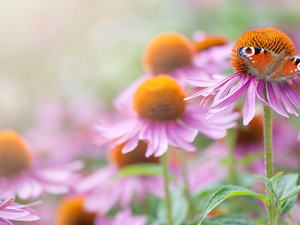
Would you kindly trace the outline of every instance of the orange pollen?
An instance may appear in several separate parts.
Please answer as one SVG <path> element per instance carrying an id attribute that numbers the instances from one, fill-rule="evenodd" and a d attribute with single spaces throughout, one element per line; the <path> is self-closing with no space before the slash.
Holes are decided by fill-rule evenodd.
<path id="1" fill-rule="evenodd" d="M 263 119 L 262 115 L 258 115 L 253 118 L 249 124 L 250 125 L 238 129 L 237 140 L 237 144 L 245 145 L 258 142 L 263 140 Z"/>
<path id="2" fill-rule="evenodd" d="M 24 140 L 16 132 L 8 130 L 0 132 L 0 176 L 4 176 L 9 177 L 13 175 L 23 171 L 29 168 L 31 164 L 32 160 L 32 153 L 29 149 Z"/>
<path id="3" fill-rule="evenodd" d="M 138 146 L 132 151 L 123 155 L 122 150 L 126 143 L 119 145 L 115 147 L 109 151 L 109 161 L 115 164 L 120 168 L 130 165 L 144 163 L 159 163 L 159 158 L 152 156 L 146 158 L 145 155 L 147 149 L 147 145 L 148 144 L 143 141 L 139 141 Z"/>
<path id="4" fill-rule="evenodd" d="M 242 74 L 247 74 L 248 69 L 246 64 L 243 59 L 239 58 L 237 54 L 237 49 L 240 47 L 248 47 L 246 46 L 260 48 L 273 51 L 278 54 L 283 51 L 286 51 L 285 56 L 297 56 L 296 50 L 293 43 L 289 37 L 285 34 L 279 30 L 274 28 L 262 28 L 262 29 L 247 31 L 236 41 L 232 50 L 232 56 L 231 63 L 234 71 L 244 73 Z"/>
<path id="5" fill-rule="evenodd" d="M 172 120 L 179 118 L 183 114 L 185 110 L 185 103 L 183 100 L 186 96 L 186 94 L 182 88 L 175 80 L 168 76 L 165 75 L 161 75 L 150 79 L 143 83 L 137 90 L 134 96 L 134 108 L 140 117 L 144 119 L 155 120 L 157 121 Z"/>
<path id="6" fill-rule="evenodd" d="M 199 41 L 196 41 L 195 44 L 198 52 L 208 49 L 211 47 L 215 46 L 219 46 L 224 45 L 229 43 L 229 38 L 228 40 L 227 36 L 220 34 L 216 34 L 214 35 L 208 35 L 203 39 Z"/>
<path id="7" fill-rule="evenodd" d="M 157 75 L 163 73 L 169 73 L 178 68 L 192 65 L 193 58 L 196 53 L 196 49 L 192 42 L 188 40 L 185 36 L 175 33 L 167 33 L 159 36 L 154 39 L 148 46 L 145 51 L 143 59 L 144 66 L 146 70 Z"/>
<path id="8" fill-rule="evenodd" d="M 83 208 L 84 197 L 82 196 L 67 196 L 59 204 L 56 212 L 55 225 L 93 225 L 94 223 L 95 217 L 95 213 L 89 213 L 84 211 Z"/>

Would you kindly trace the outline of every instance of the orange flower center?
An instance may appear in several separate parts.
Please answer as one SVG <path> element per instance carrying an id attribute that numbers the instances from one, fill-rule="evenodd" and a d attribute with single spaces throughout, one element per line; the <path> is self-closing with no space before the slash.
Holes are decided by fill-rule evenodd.
<path id="1" fill-rule="evenodd" d="M 247 66 L 243 59 L 239 58 L 237 54 L 237 49 L 240 47 L 248 47 L 246 46 L 260 48 L 273 51 L 278 54 L 283 51 L 286 51 L 285 56 L 297 56 L 296 50 L 293 43 L 289 37 L 285 34 L 277 29 L 273 28 L 263 28 L 256 30 L 252 30 L 245 33 L 237 40 L 232 50 L 232 56 L 231 63 L 234 71 L 239 72 L 246 74 L 248 70 Z"/>
<path id="2" fill-rule="evenodd" d="M 159 158 L 157 157 L 151 156 L 147 158 L 146 159 L 145 154 L 147 149 L 147 145 L 148 144 L 143 141 L 139 141 L 138 146 L 132 151 L 128 153 L 124 154 L 122 154 L 122 149 L 126 143 L 117 146 L 110 150 L 109 155 L 109 161 L 115 164 L 120 168 L 130 165 L 144 163 L 159 163 Z"/>
<path id="3" fill-rule="evenodd" d="M 196 52 L 196 50 L 192 43 L 184 36 L 180 34 L 174 33 L 168 33 L 159 36 L 154 39 L 148 46 L 145 51 L 143 60 L 146 70 L 155 74 L 169 73 L 178 68 L 191 65 L 194 56 Z"/>
<path id="4" fill-rule="evenodd" d="M 261 115 L 258 115 L 253 118 L 249 124 L 250 125 L 238 129 L 237 140 L 237 144 L 241 144 L 241 145 L 245 144 L 249 144 L 261 141 L 262 139 L 263 141 L 263 119 Z"/>
<path id="5" fill-rule="evenodd" d="M 18 173 L 25 170 L 30 167 L 32 159 L 32 154 L 22 138 L 22 137 L 13 131 L 12 131 L 6 130 L 8 131 L 4 131 L 0 132 L 0 176 L 4 176 L 8 177 L 10 176 Z"/>
<path id="6" fill-rule="evenodd" d="M 217 34 L 213 35 L 208 35 L 203 39 L 195 42 L 196 46 L 198 52 L 202 51 L 214 46 L 219 46 L 223 45 L 228 44 L 229 40 L 228 40 L 227 36 L 219 34 L 219 35 Z"/>
<path id="7" fill-rule="evenodd" d="M 186 96 L 186 94 L 182 88 L 175 80 L 170 77 L 164 75 L 160 75 L 160 76 L 152 78 L 143 83 L 137 90 L 134 96 L 134 108 L 138 114 L 141 118 L 160 121 L 169 120 L 173 120 L 178 118 L 184 113 L 185 109 L 185 104 L 183 100 Z"/>
<path id="8" fill-rule="evenodd" d="M 93 213 L 89 213 L 84 211 L 83 208 L 84 197 L 82 196 L 68 196 L 63 199 L 58 206 L 56 214 L 56 221 L 55 225 L 92 225 L 94 224 L 95 214 Z"/>

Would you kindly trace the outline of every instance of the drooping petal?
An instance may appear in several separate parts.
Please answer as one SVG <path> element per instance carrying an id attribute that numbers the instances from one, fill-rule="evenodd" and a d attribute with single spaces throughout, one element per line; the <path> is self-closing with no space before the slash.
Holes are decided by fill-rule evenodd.
<path id="1" fill-rule="evenodd" d="M 265 106 L 271 108 L 271 107 L 268 102 L 265 101 L 264 96 L 264 81 L 260 79 L 259 78 L 257 84 L 256 89 L 256 93 L 258 97 Z"/>
<path id="2" fill-rule="evenodd" d="M 280 84 L 276 84 L 277 88 L 278 92 L 279 91 L 283 105 L 284 105 L 288 113 L 295 114 L 293 115 L 298 116 L 298 113 L 295 111 L 288 98 L 286 95 L 286 93 L 283 88 Z"/>
<path id="3" fill-rule="evenodd" d="M 158 157 L 162 155 L 167 151 L 168 147 L 168 140 L 166 134 L 166 129 L 164 124 L 163 123 L 159 123 L 158 129 L 159 133 L 159 144 L 157 149 L 154 155 L 156 157 Z"/>
<path id="4" fill-rule="evenodd" d="M 283 83 L 283 86 L 284 90 L 288 97 L 291 102 L 299 109 L 300 109 L 300 98 L 298 94 L 292 89 L 288 83 Z"/>
<path id="5" fill-rule="evenodd" d="M 201 95 L 208 95 L 219 89 L 230 80 L 234 78 L 235 76 L 236 78 L 236 73 L 229 76 L 218 83 L 210 87 L 196 93 L 184 99 L 185 101 L 197 97 Z"/>
<path id="6" fill-rule="evenodd" d="M 245 102 L 244 109 L 244 113 L 243 122 L 244 126 L 248 125 L 249 123 L 253 118 L 255 114 L 256 106 L 256 88 L 255 90 L 256 84 L 256 79 L 257 78 L 253 77 L 250 82 L 249 88 L 248 88 Z"/>
<path id="7" fill-rule="evenodd" d="M 233 103 L 248 89 L 251 79 L 248 79 L 241 87 L 234 92 L 233 92 L 224 98 L 216 102 L 212 105 L 211 109 L 218 109 L 223 108 L 227 106 L 228 106 Z"/>
<path id="8" fill-rule="evenodd" d="M 271 83 L 267 82 L 266 81 L 267 96 L 270 104 L 275 111 L 281 115 L 285 117 L 289 118 L 289 117 L 285 111 L 277 98 L 277 97 L 274 91 Z"/>

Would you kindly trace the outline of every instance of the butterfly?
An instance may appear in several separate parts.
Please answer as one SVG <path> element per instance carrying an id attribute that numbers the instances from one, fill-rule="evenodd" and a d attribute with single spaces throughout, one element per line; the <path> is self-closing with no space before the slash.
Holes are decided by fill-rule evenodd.
<path id="1" fill-rule="evenodd" d="M 283 51 L 278 54 L 272 51 L 260 48 L 250 47 L 241 47 L 237 49 L 237 53 L 238 57 L 243 59 L 246 64 L 248 69 L 247 73 L 251 74 L 261 79 L 265 79 L 269 82 L 273 83 L 277 83 L 284 82 L 291 79 L 295 76 L 300 74 L 300 58 L 296 57 L 289 56 L 285 56 L 285 51 Z"/>

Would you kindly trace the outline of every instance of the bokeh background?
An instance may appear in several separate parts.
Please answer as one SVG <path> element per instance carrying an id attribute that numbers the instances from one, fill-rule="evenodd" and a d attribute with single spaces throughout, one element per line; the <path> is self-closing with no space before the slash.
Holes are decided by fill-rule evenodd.
<path id="1" fill-rule="evenodd" d="M 12 128 L 20 131 L 29 127 L 32 122 L 34 112 L 39 105 L 46 101 L 57 101 L 66 102 L 78 95 L 84 95 L 94 99 L 104 109 L 111 109 L 113 100 L 121 90 L 143 73 L 141 58 L 145 47 L 150 40 L 159 33 L 169 31 L 176 31 L 190 37 L 195 30 L 202 30 L 208 33 L 222 33 L 228 35 L 233 42 L 244 32 L 250 29 L 270 26 L 280 29 L 291 37 L 295 43 L 300 43 L 300 17 L 299 10 L 300 2 L 296 0 L 249 0 L 245 1 L 237 0 L 169 0 L 165 1 L 153 0 L 126 0 L 122 1 L 112 0 L 40 0 L 0 0 L 0 28 L 2 32 L 0 39 L 0 127 Z"/>
<path id="2" fill-rule="evenodd" d="M 49 132 L 42 133 L 43 129 L 37 125 L 55 121 L 62 116 L 56 110 L 66 110 L 70 121 L 64 121 L 73 125 L 67 129 L 76 129 L 80 132 L 86 132 L 93 127 L 94 119 L 114 110 L 112 102 L 123 89 L 144 73 L 142 58 L 145 47 L 157 35 L 164 32 L 173 31 L 181 33 L 191 39 L 192 35 L 195 31 L 203 31 L 209 34 L 225 34 L 233 42 L 246 31 L 253 29 L 267 27 L 275 27 L 286 33 L 296 44 L 296 48 L 300 51 L 300 0 L 139 0 L 0 0 L 0 87 L 0 129 L 13 129 L 32 140 L 38 148 L 53 146 L 53 152 L 63 145 L 70 146 L 69 141 L 75 140 L 76 136 L 69 136 L 70 140 L 60 139 L 63 135 L 55 128 L 51 136 L 47 136 Z M 41 206 L 45 211 L 54 210 L 60 197 L 54 197 L 45 204 Z M 93 154 L 106 154 L 102 147 L 92 146 L 82 141 L 81 145 L 87 148 L 93 148 Z M 104 157 L 96 162 L 86 161 L 89 166 L 96 168 L 107 163 Z M 57 156 L 52 159 L 56 162 L 74 160 L 64 160 L 69 156 L 57 150 Z M 45 221 L 52 221 L 50 213 L 43 215 Z M 300 120 L 291 115 L 292 121 L 300 125 Z M 300 130 L 296 127 L 294 134 Z"/>

